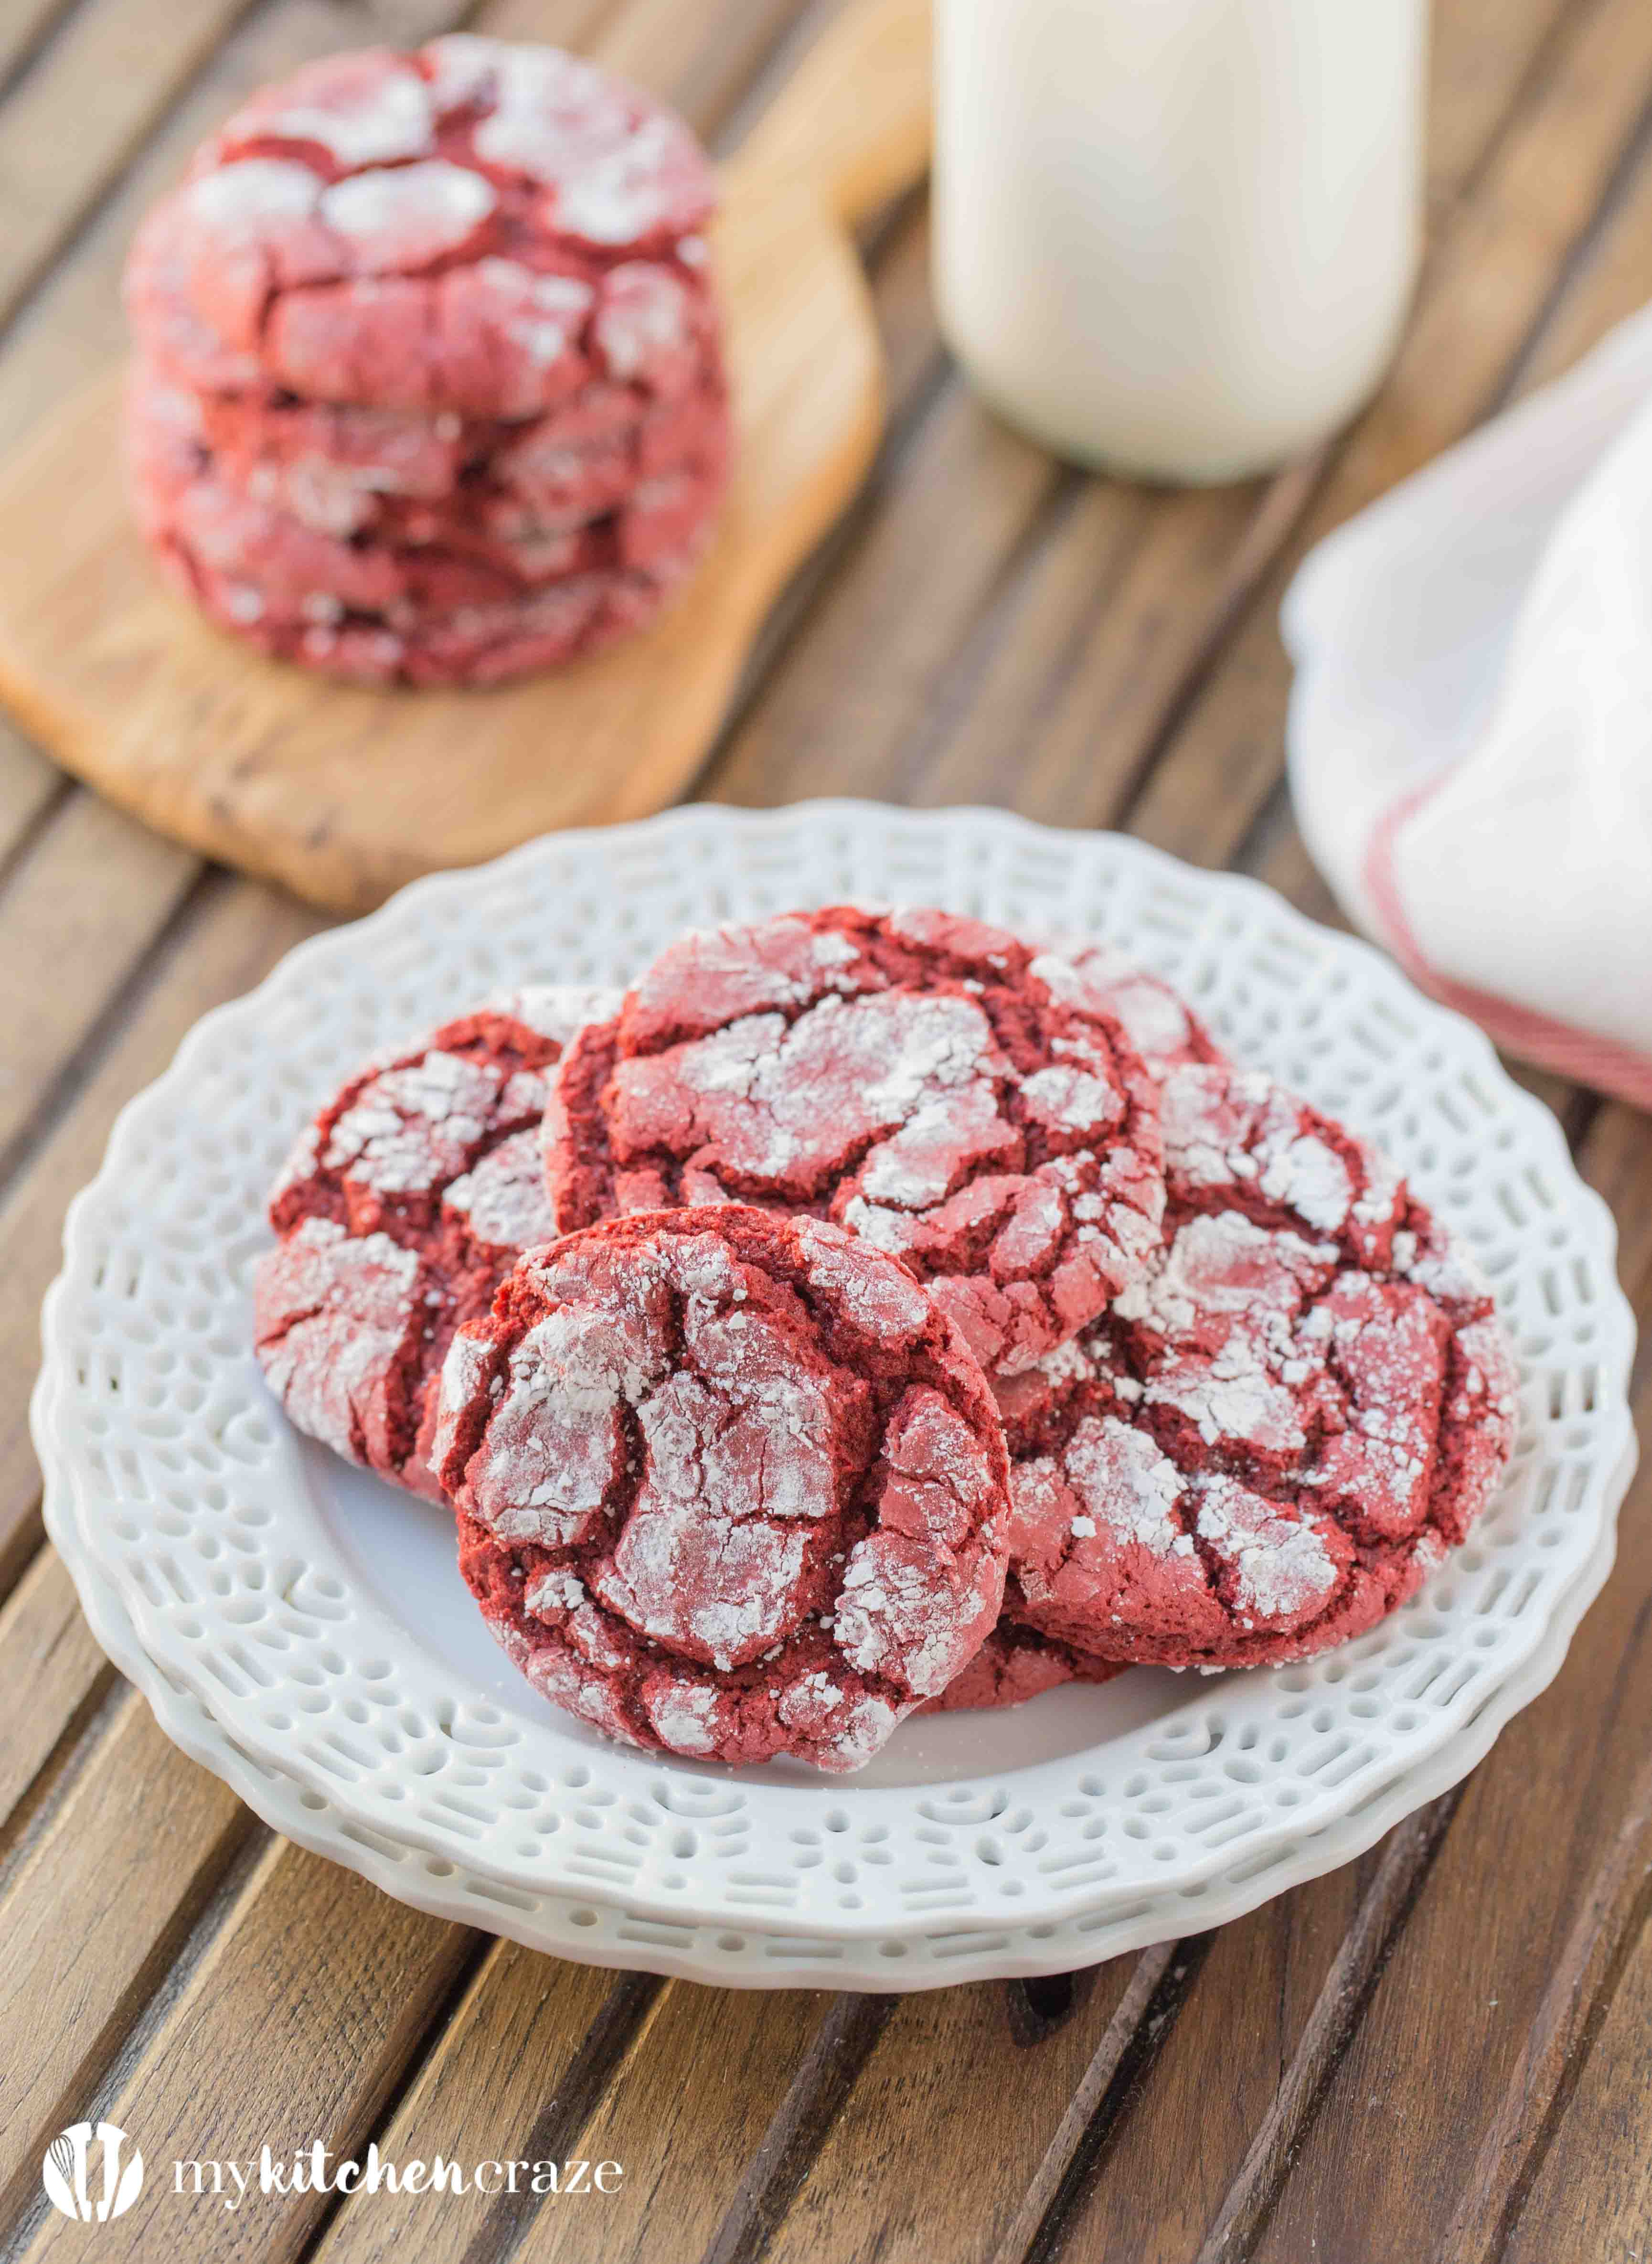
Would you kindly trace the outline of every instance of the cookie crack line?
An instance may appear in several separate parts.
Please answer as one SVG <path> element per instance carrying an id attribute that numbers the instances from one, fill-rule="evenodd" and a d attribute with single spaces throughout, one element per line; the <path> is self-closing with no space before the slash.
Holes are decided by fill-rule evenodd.
<path id="1" fill-rule="evenodd" d="M 1076 1056 L 1050 998 L 1074 987 L 1132 986 L 1113 961 L 1083 972 L 1000 932 L 939 914 L 837 908 L 685 939 L 623 999 L 519 992 L 375 1058 L 321 1113 L 272 1198 L 281 1246 L 259 1266 L 259 1356 L 295 1420 L 353 1458 L 454 1505 L 463 1576 L 508 1655 L 553 1702 L 631 1744 L 730 1762 L 790 1756 L 828 1768 L 859 1767 L 909 1711 L 1013 1702 L 1063 1680 L 1101 1681 L 1134 1660 L 1214 1670 L 1301 1657 L 1374 1626 L 1466 1535 L 1507 1463 L 1518 1419 L 1514 1358 L 1474 1264 L 1376 1150 L 1265 1078 L 1234 1067 L 1149 991 L 1141 1017 L 1163 1065 L 1138 1088 L 1160 1102 L 1158 1221 L 1137 1272 L 1052 1343 L 1023 1342 L 987 1378 L 947 1262 L 1003 1256 L 977 1237 L 932 1252 L 928 1269 L 818 1213 L 862 1192 L 884 1121 L 827 1048 L 823 1081 L 799 1088 L 822 1129 L 838 1179 L 830 1205 L 788 1199 L 779 1158 L 763 1204 L 733 1201 L 706 1168 L 765 1132 L 677 1107 L 670 1031 L 740 1033 L 726 1094 L 824 1004 L 835 1028 L 864 994 L 895 1013 L 870 1053 L 847 1049 L 859 1083 L 900 1098 L 908 1160 L 950 1209 L 957 1157 L 931 1152 L 932 1093 L 975 1095 L 961 1124 L 996 1235 L 1007 1129 L 988 1074 L 1015 1054 L 1025 1080 L 1099 1058 L 1115 1115 L 1138 1085 L 1119 1043 Z M 555 1239 L 556 1166 L 583 1137 L 615 1188 L 637 1159 L 631 1126 L 663 1109 L 675 1194 L 711 1181 L 716 1201 L 621 1210 Z M 1015 1028 L 1005 1041 L 956 969 L 985 963 L 1004 982 Z M 910 995 L 944 1001 L 910 1049 L 899 1034 Z M 1036 1244 L 1023 1238 L 1016 1287 L 1037 1289 Z M 546 1170 L 532 1118 L 546 1102 Z"/>
<path id="2" fill-rule="evenodd" d="M 1001 1601 L 1009 1469 L 1001 1426 L 980 1370 L 938 1308 L 902 1266 L 828 1223 L 727 1205 L 634 1215 L 599 1224 L 524 1258 L 488 1315 L 456 1333 L 443 1371 L 433 1456 L 460 1520 L 460 1568 L 508 1655 L 553 1702 L 627 1742 L 727 1761 L 793 1756 L 830 1769 L 859 1767 L 914 1709 L 943 1691 L 991 1631 Z"/>
<path id="3" fill-rule="evenodd" d="M 561 1068 L 546 1115 L 547 1173 L 559 1225 L 566 1230 L 658 1202 L 737 1200 L 831 1218 L 895 1255 L 941 1290 L 952 1315 L 988 1368 L 1025 1366 L 1094 1316 L 1118 1288 L 1146 1269 L 1164 1200 L 1155 1088 L 1121 1029 L 1063 964 L 1008 932 L 939 913 L 838 907 L 686 938 L 650 967 L 612 1020 L 583 1033 Z"/>
<path id="4" fill-rule="evenodd" d="M 127 406 L 129 482 L 136 519 L 166 577 L 217 622 L 275 656 L 365 682 L 489 683 L 576 657 L 644 625 L 704 555 L 726 483 L 730 429 L 719 313 L 701 227 L 715 205 L 715 178 L 684 121 L 637 90 L 554 50 L 461 39 L 401 55 L 382 48 L 326 58 L 244 103 L 139 228 L 125 271 L 126 306 L 140 352 Z M 360 447 L 372 417 L 404 419 Z"/>
<path id="5" fill-rule="evenodd" d="M 1374 1150 L 1263 1077 L 1208 1063 L 1174 1067 L 1163 1079 L 1168 1219 L 1159 1259 L 1101 1321 L 1029 1374 L 997 1385 L 1013 1454 L 1009 1592 L 1012 1615 L 1106 1658 L 1214 1668 L 1293 1658 L 1351 1638 L 1397 1607 L 1470 1527 L 1501 1478 L 1517 1435 L 1518 1371 L 1487 1285 L 1468 1257 Z"/>

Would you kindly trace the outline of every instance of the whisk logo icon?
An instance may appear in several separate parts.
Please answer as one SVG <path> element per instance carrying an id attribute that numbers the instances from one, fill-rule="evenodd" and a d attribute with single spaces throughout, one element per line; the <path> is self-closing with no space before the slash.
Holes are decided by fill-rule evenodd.
<path id="1" fill-rule="evenodd" d="M 42 2181 L 48 2199 L 62 2215 L 76 2221 L 103 2223 L 121 2216 L 138 2197 L 143 2181 L 142 2156 L 136 2146 L 128 2144 L 126 2132 L 110 2122 L 80 2122 L 67 2128 L 54 2139 L 42 2163 Z"/>

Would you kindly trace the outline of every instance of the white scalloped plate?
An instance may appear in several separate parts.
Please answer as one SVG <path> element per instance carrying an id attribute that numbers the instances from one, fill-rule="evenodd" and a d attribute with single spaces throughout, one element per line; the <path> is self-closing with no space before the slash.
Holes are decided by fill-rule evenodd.
<path id="1" fill-rule="evenodd" d="M 164 1732 L 188 1755 L 213 1770 L 272 1827 L 431 1915 L 496 1933 L 576 1962 L 656 1971 L 721 1985 L 845 1987 L 895 1992 L 1074 1969 L 1235 1919 L 1264 1901 L 1352 1860 L 1405 1815 L 1458 1781 L 1487 1752 L 1505 1723 L 1540 1694 L 1560 1669 L 1576 1625 L 1611 1571 L 1616 1535 L 1610 1520 L 1576 1582 L 1562 1595 L 1538 1652 L 1425 1765 L 1406 1773 L 1316 1836 L 1293 1840 L 1259 1860 L 1245 1855 L 1219 1878 L 1178 1890 L 1167 1886 L 1149 1900 L 1022 1929 L 945 1928 L 868 1943 L 808 1941 L 747 1926 L 740 1931 L 662 1923 L 618 1904 L 543 1893 L 526 1898 L 405 1842 L 364 1832 L 321 1793 L 234 1745 L 186 1685 L 172 1681 L 145 1654 L 115 1592 L 98 1571 L 65 1484 L 47 1482 L 44 1514 L 53 1541 L 70 1564 L 89 1624 L 110 1658 L 141 1689 Z"/>
<path id="2" fill-rule="evenodd" d="M 1613 1520 L 1635 1451 L 1625 1398 L 1634 1328 L 1614 1279 L 1611 1217 L 1576 1177 L 1554 1120 L 1505 1078 L 1479 1033 L 1424 999 L 1366 947 L 1315 928 L 1254 882 L 1190 870 L 1119 837 L 1060 834 L 985 810 L 916 815 L 867 805 L 815 804 L 762 816 L 706 809 L 533 845 L 485 869 L 422 881 L 368 921 L 301 946 L 253 996 L 206 1019 L 164 1078 L 123 1113 L 102 1174 L 70 1212 L 64 1274 L 48 1302 L 37 1428 L 54 1525 L 100 1639 L 149 1695 L 165 1727 L 281 1827 L 418 1903 L 566 1954 L 763 1986 L 815 1980 L 897 1987 L 1065 1967 L 1230 1915 L 1358 1852 L 1408 1809 L 1456 1779 L 1558 1666 L 1572 1627 L 1610 1565 Z M 848 896 L 940 903 L 1027 928 L 1106 935 L 1182 984 L 1228 1044 L 1383 1142 L 1487 1264 L 1522 1359 L 1524 1423 L 1514 1469 L 1474 1537 L 1402 1612 L 1352 1646 L 1298 1666 L 1203 1680 L 1144 1672 L 1001 1713 L 909 1722 L 870 1770 L 846 1781 L 782 1767 L 733 1772 L 616 1749 L 541 1703 L 494 1651 L 458 1584 L 446 1520 L 295 1439 L 266 1395 L 247 1347 L 247 1266 L 264 1240 L 263 1195 L 294 1128 L 364 1051 L 518 980 L 621 981 L 683 925 Z"/>

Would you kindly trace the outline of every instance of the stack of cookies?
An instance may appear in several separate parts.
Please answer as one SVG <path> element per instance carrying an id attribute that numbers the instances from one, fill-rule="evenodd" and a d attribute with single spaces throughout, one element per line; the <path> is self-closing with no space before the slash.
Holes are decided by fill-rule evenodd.
<path id="1" fill-rule="evenodd" d="M 482 685 L 568 661 L 647 623 L 706 548 L 725 483 L 729 425 L 718 317 L 703 230 L 715 202 L 713 173 L 684 121 L 637 90 L 560 51 L 455 35 L 410 54 L 373 50 L 330 57 L 254 96 L 198 154 L 183 185 L 146 218 L 129 256 L 125 293 L 137 352 L 128 396 L 130 481 L 140 526 L 170 578 L 214 620 L 279 657 L 360 681 Z"/>
<path id="2" fill-rule="evenodd" d="M 1468 1531 L 1512 1452 L 1518 1408 L 1513 1357 L 1474 1266 L 1379 1153 L 1264 1075 L 1235 1067 L 1176 993 L 1108 951 L 1060 951 L 942 911 L 835 908 L 684 937 L 620 997 L 544 990 L 498 1001 L 362 1070 L 302 1140 L 272 1200 L 278 1244 L 258 1266 L 254 1332 L 264 1371 L 297 1426 L 396 1483 L 453 1505 L 462 1576 L 506 1651 L 542 1694 L 627 1743 L 732 1763 L 789 1755 L 831 1770 L 860 1767 L 909 1712 L 1016 1702 L 1063 1680 L 1103 1680 L 1136 1662 L 1211 1670 L 1297 1658 L 1353 1637 L 1395 1608 Z"/>

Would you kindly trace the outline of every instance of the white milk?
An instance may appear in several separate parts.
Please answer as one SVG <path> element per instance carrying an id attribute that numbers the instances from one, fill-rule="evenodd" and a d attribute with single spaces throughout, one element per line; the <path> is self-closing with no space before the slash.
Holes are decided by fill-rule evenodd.
<path id="1" fill-rule="evenodd" d="M 1279 463 L 1342 424 L 1375 386 L 1394 348 L 1412 288 L 1420 241 L 1427 0 L 937 0 L 936 287 L 945 335 L 975 383 L 1011 420 L 1063 455 L 1149 477 L 1183 482 L 1230 480 Z"/>

